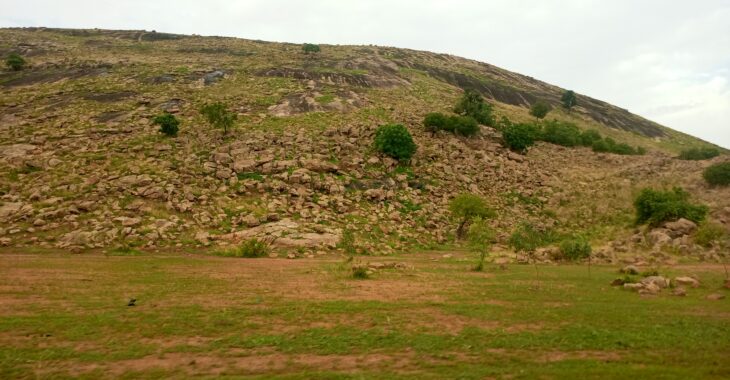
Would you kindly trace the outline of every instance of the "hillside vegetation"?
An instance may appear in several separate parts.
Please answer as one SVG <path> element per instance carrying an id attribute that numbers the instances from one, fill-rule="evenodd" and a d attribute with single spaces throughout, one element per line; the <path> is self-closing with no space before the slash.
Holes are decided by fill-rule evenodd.
<path id="1" fill-rule="evenodd" d="M 8 247 L 42 249 L 175 249 L 234 245 L 254 239 L 276 246 L 273 255 L 312 256 L 340 247 L 343 235 L 350 236 L 352 252 L 376 255 L 463 243 L 455 239 L 458 222 L 448 209 L 450 199 L 465 192 L 482 197 L 497 213 L 489 222 L 496 232 L 496 250 L 508 255 L 508 236 L 524 223 L 563 237 L 579 235 L 606 249 L 597 253 L 615 261 L 615 247 L 630 243 L 634 230 L 633 199 L 644 186 L 668 189 L 678 185 L 709 208 L 709 219 L 726 227 L 730 221 L 730 194 L 726 188 L 706 186 L 700 174 L 709 163 L 726 161 L 725 154 L 706 160 L 676 160 L 681 150 L 714 148 L 709 144 L 578 93 L 566 109 L 566 90 L 486 64 L 449 55 L 378 46 L 300 45 L 228 38 L 188 36 L 136 31 L 36 29 L 0 29 L 0 53 L 23 56 L 24 67 L 0 72 L 0 194 L 0 242 Z M 516 125 L 534 126 L 539 133 L 522 149 L 507 150 L 501 133 Z M 423 127 L 424 116 L 443 112 L 447 130 Z M 463 103 L 465 92 L 484 103 L 473 110 Z M 387 124 L 404 126 L 389 129 L 390 143 L 377 130 Z"/>

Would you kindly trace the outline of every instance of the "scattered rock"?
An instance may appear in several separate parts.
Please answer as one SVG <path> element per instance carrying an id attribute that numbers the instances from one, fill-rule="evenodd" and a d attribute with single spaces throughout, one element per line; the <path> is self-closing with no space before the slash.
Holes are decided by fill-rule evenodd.
<path id="1" fill-rule="evenodd" d="M 700 286 L 700 282 L 696 279 L 691 277 L 685 276 L 681 276 L 683 277 L 676 277 L 674 280 L 675 283 L 679 285 L 686 286 L 690 286 L 694 288 L 696 288 Z"/>
<path id="2" fill-rule="evenodd" d="M 641 283 L 645 285 L 645 286 L 654 285 L 661 289 L 666 288 L 669 286 L 669 280 L 661 276 L 648 276 L 641 280 Z"/>
<path id="3" fill-rule="evenodd" d="M 682 296 L 680 297 L 686 296 L 687 292 L 685 288 L 683 287 L 677 287 L 672 291 L 672 295 L 677 296 Z"/>
<path id="4" fill-rule="evenodd" d="M 677 238 L 685 235 L 689 235 L 697 229 L 697 224 L 687 219 L 682 218 L 673 222 L 668 222 L 664 224 L 664 228 L 668 231 L 669 236 L 673 238 Z"/>
<path id="5" fill-rule="evenodd" d="M 638 275 L 639 273 L 639 268 L 634 265 L 627 265 L 620 270 L 620 273 L 632 275 Z"/>
<path id="6" fill-rule="evenodd" d="M 721 300 L 725 298 L 725 296 L 724 294 L 716 293 L 712 293 L 714 294 L 707 295 L 706 298 L 708 300 Z"/>

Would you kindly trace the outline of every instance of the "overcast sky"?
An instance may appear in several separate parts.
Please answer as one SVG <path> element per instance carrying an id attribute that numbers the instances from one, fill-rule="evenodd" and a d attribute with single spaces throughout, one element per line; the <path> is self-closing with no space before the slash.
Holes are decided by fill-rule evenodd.
<path id="1" fill-rule="evenodd" d="M 601 99 L 668 126 L 730 148 L 730 0 L 558 0 L 409 1 L 282 0 L 202 1 L 170 0 L 114 0 L 0 0 L 0 27 L 40 26 L 79 28 L 143 29 L 177 33 L 232 36 L 273 41 L 386 45 L 452 54 L 483 61 Z"/>

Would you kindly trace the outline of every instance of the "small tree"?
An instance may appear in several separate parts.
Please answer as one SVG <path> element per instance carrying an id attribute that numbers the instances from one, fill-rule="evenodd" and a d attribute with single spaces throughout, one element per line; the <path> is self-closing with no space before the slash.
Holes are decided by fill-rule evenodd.
<path id="1" fill-rule="evenodd" d="M 707 183 L 713 186 L 730 186 L 730 162 L 725 162 L 721 163 L 714 164 L 706 168 L 703 173 L 703 177 Z"/>
<path id="2" fill-rule="evenodd" d="M 27 63 L 25 59 L 16 53 L 11 53 L 6 57 L 5 62 L 7 67 L 14 71 L 20 71 L 25 67 Z"/>
<path id="3" fill-rule="evenodd" d="M 426 131 L 431 133 L 432 137 L 437 131 L 446 129 L 448 122 L 448 117 L 441 113 L 430 113 L 425 116 L 423 123 L 424 127 Z"/>
<path id="4" fill-rule="evenodd" d="M 535 117 L 539 120 L 544 118 L 551 110 L 550 105 L 543 101 L 539 100 L 532 105 L 530 110 L 530 114 Z"/>
<path id="5" fill-rule="evenodd" d="M 228 111 L 226 105 L 217 101 L 216 103 L 208 104 L 202 107 L 200 111 L 210 124 L 214 127 L 223 129 L 225 135 L 228 131 L 228 130 L 232 128 L 237 118 L 237 114 Z"/>
<path id="6" fill-rule="evenodd" d="M 676 187 L 669 191 L 656 190 L 649 188 L 644 188 L 635 199 L 634 204 L 636 211 L 636 225 L 647 223 L 651 226 L 657 226 L 666 221 L 671 221 L 683 218 L 699 223 L 704 220 L 708 212 L 707 206 L 703 205 L 693 204 L 689 202 L 689 194 L 681 188 Z"/>
<path id="7" fill-rule="evenodd" d="M 519 124 L 512 124 L 505 127 L 502 134 L 504 145 L 511 150 L 522 153 L 526 151 L 528 147 L 532 146 L 538 134 L 538 130 L 535 126 L 528 124 L 521 123 Z"/>
<path id="8" fill-rule="evenodd" d="M 316 44 L 306 43 L 302 45 L 302 49 L 304 53 L 308 54 L 313 53 L 317 53 L 321 51 L 320 46 Z"/>
<path id="9" fill-rule="evenodd" d="M 476 271 L 482 271 L 484 266 L 484 262 L 489 249 L 494 241 L 495 234 L 485 219 L 481 217 L 476 217 L 470 227 L 467 235 L 469 243 L 472 247 L 478 251 L 479 255 L 479 259 L 473 270 Z"/>
<path id="10" fill-rule="evenodd" d="M 376 132 L 374 142 L 374 146 L 376 150 L 397 160 L 403 162 L 408 162 L 418 149 L 410 133 L 407 128 L 400 124 L 387 124 L 379 127 Z"/>
<path id="11" fill-rule="evenodd" d="M 480 131 L 479 125 L 477 121 L 473 118 L 469 116 L 454 116 L 448 119 L 451 125 L 453 130 L 456 134 L 468 137 L 475 135 Z"/>
<path id="12" fill-rule="evenodd" d="M 577 103 L 577 99 L 575 94 L 573 90 L 568 90 L 563 93 L 563 94 L 561 98 L 561 102 L 562 102 L 564 108 L 568 109 L 569 112 Z"/>
<path id="13" fill-rule="evenodd" d="M 548 231 L 543 231 L 539 230 L 532 225 L 526 223 L 519 226 L 510 237 L 508 243 L 516 252 L 524 252 L 533 263 L 535 268 L 537 286 L 539 287 L 539 272 L 535 255 L 535 251 L 541 247 L 551 243 L 554 239 L 554 236 Z"/>
<path id="14" fill-rule="evenodd" d="M 491 126 L 495 124 L 492 107 L 489 103 L 486 103 L 481 95 L 477 92 L 473 90 L 466 90 L 455 107 L 454 112 L 462 116 L 469 116 L 476 120 L 480 124 Z"/>
<path id="15" fill-rule="evenodd" d="M 160 126 L 160 132 L 170 137 L 176 137 L 179 130 L 179 126 L 180 122 L 175 116 L 169 113 L 165 113 L 158 116 L 153 119 L 153 123 Z"/>
<path id="16" fill-rule="evenodd" d="M 452 199 L 449 205 L 449 210 L 454 216 L 460 220 L 456 233 L 456 237 L 460 239 L 463 237 L 466 225 L 476 218 L 480 218 L 484 219 L 493 217 L 497 214 L 489 207 L 484 199 L 477 195 L 469 193 L 463 193 Z"/>
<path id="17" fill-rule="evenodd" d="M 581 236 L 576 236 L 576 237 L 569 239 L 564 240 L 560 245 L 560 251 L 563 257 L 568 260 L 578 260 L 584 258 L 588 258 L 592 252 L 592 248 L 589 241 L 585 238 Z"/>

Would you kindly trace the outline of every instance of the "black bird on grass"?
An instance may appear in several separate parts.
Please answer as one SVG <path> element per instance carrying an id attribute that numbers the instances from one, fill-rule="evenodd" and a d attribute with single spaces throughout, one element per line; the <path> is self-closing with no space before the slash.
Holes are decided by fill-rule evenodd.
<path id="1" fill-rule="evenodd" d="M 127 306 L 136 306 L 136 300 L 137 302 L 136 298 L 131 298 L 128 303 Z"/>

